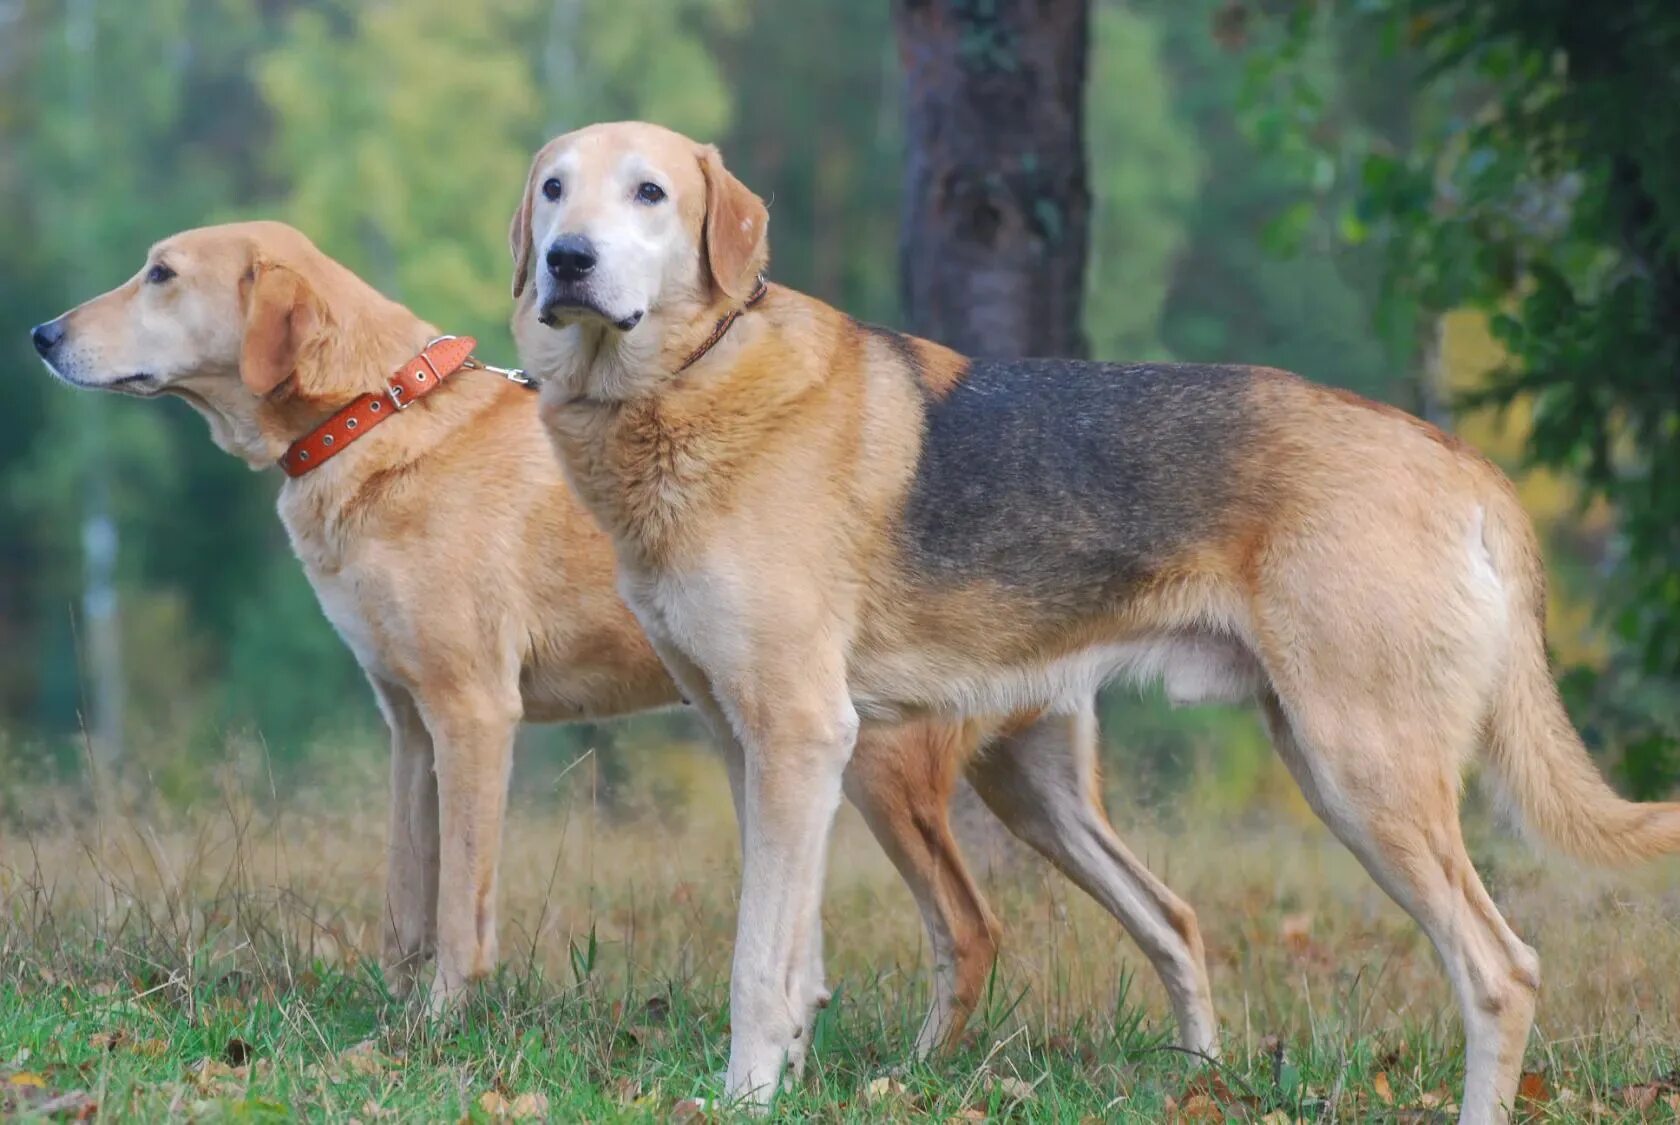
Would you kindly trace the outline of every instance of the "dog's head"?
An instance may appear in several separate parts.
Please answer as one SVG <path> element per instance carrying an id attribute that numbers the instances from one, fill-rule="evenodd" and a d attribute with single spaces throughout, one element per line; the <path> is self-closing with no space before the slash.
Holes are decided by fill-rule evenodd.
<path id="1" fill-rule="evenodd" d="M 619 341 L 671 332 L 687 320 L 723 305 L 738 305 L 750 295 L 767 259 L 767 211 L 763 202 L 725 168 L 716 149 L 645 122 L 595 125 L 554 139 L 537 153 L 510 229 L 514 297 L 520 299 L 515 328 L 524 338 L 533 324 L 550 328 L 591 327 Z"/>
<path id="2" fill-rule="evenodd" d="M 201 228 L 176 234 L 152 246 L 138 272 L 124 284 L 34 328 L 33 344 L 52 373 L 73 386 L 145 397 L 171 393 L 186 400 L 208 419 L 217 444 L 254 465 L 270 465 L 284 448 L 283 401 L 329 393 L 326 349 L 328 310 L 320 289 L 339 280 L 333 270 L 348 275 L 294 228 L 275 222 L 251 222 Z"/>

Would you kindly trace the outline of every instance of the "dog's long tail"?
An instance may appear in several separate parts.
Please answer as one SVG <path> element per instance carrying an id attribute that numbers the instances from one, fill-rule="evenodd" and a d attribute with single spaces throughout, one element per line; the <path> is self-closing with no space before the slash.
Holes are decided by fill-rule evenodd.
<path id="1" fill-rule="evenodd" d="M 1558 847 L 1581 858 L 1604 864 L 1625 863 L 1680 852 L 1680 803 L 1635 803 L 1622 799 L 1606 783 L 1589 756 L 1562 703 L 1548 663 L 1545 642 L 1545 575 L 1536 536 L 1509 483 L 1494 469 L 1496 487 L 1485 493 L 1484 542 L 1509 597 L 1507 660 L 1489 712 L 1487 751 L 1488 761 L 1529 828 Z"/>

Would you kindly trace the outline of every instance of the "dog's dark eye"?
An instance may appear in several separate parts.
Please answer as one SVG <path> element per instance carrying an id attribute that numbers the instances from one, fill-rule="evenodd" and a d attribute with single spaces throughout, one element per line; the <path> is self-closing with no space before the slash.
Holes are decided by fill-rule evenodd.
<path id="1" fill-rule="evenodd" d="M 563 189 L 560 181 L 556 178 L 548 178 L 542 185 L 541 190 L 544 197 L 551 201 L 556 201 L 561 197 Z"/>
<path id="2" fill-rule="evenodd" d="M 161 263 L 151 266 L 146 275 L 146 282 L 153 284 L 163 284 L 174 278 L 176 274 L 174 270 Z"/>
<path id="3" fill-rule="evenodd" d="M 639 201 L 648 204 L 657 204 L 666 198 L 666 192 L 659 186 L 651 182 L 644 182 L 637 188 L 636 197 Z"/>

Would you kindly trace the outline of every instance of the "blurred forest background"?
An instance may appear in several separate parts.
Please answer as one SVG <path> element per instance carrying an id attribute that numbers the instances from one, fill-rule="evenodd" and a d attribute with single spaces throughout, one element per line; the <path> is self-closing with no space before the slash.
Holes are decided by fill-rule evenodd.
<path id="1" fill-rule="evenodd" d="M 70 777 L 85 765 L 84 716 L 101 707 L 121 718 L 97 743 L 169 800 L 201 793 L 211 767 L 258 744 L 282 787 L 325 758 L 384 755 L 376 710 L 353 662 L 321 616 L 272 512 L 279 473 L 254 473 L 219 452 L 184 405 L 97 398 L 56 385 L 31 354 L 28 327 L 130 276 L 150 242 L 180 228 L 243 217 L 283 217 L 421 316 L 481 340 L 480 356 L 509 363 L 506 227 L 532 149 L 553 133 L 596 119 L 648 118 L 719 143 L 737 172 L 771 202 L 774 277 L 871 320 L 907 327 L 899 273 L 907 140 L 904 71 L 892 4 L 865 0 L 0 0 L 0 666 L 0 766 L 8 777 Z M 1650 797 L 1675 784 L 1680 701 L 1680 205 L 1680 16 L 1671 0 L 1597 5 L 1480 0 L 1247 3 L 1230 0 L 1091 0 L 1085 110 L 1091 212 L 1081 329 L 1095 357 L 1268 363 L 1394 403 L 1455 428 L 1519 477 L 1552 562 L 1551 635 L 1575 714 L 1623 788 Z M 1234 710 L 1171 711 L 1159 699 L 1118 692 L 1106 703 L 1105 731 L 1128 784 L 1151 796 L 1189 792 L 1235 809 L 1287 792 L 1254 721 Z M 691 737 L 678 717 L 530 732 L 520 765 L 534 781 L 594 748 L 607 783 L 634 775 L 638 744 Z M 953 18 L 982 28 L 1006 0 L 952 0 Z M 97 661 L 118 661 L 121 679 L 98 695 Z M 1010 66 L 1007 50 L 975 40 L 988 65 Z M 99 640 L 98 619 L 114 605 L 114 646 Z"/>

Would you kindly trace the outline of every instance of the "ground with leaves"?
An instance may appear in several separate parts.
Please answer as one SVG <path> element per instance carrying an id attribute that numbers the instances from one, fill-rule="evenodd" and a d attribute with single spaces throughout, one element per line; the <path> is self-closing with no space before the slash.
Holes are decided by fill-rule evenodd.
<path id="1" fill-rule="evenodd" d="M 306 797 L 254 804 L 234 791 L 215 810 L 187 816 L 40 800 L 33 823 L 0 831 L 0 1101 L 6 1114 L 111 1120 L 717 1120 L 691 1099 L 715 1096 L 727 1049 L 726 978 L 735 881 L 733 831 L 722 790 L 690 800 L 681 815 L 602 822 L 582 802 L 523 808 L 510 826 L 503 892 L 504 972 L 449 1019 L 430 1021 L 414 1001 L 393 995 L 367 953 L 376 949 L 382 818 Z M 968 1040 L 948 1058 L 906 1067 L 906 1053 L 927 996 L 925 957 L 913 906 L 857 822 L 842 819 L 825 919 L 836 1001 L 821 1019 L 807 1080 L 778 1105 L 783 1120 L 1247 1120 L 1450 1119 L 1463 1073 L 1457 1017 L 1427 944 L 1322 831 L 1283 812 L 1249 824 L 1177 811 L 1122 829 L 1144 857 L 1200 909 L 1224 1034 L 1224 1063 L 1207 1069 L 1171 1048 L 1163 993 L 1140 955 L 1090 903 L 1013 848 L 982 836 L 971 850 L 1007 929 L 1005 952 Z M 1526 1111 L 1546 1121 L 1668 1120 L 1680 1116 L 1680 883 L 1672 866 L 1615 878 L 1535 856 L 1492 832 L 1478 832 L 1477 859 L 1517 929 L 1541 950 L 1546 982 L 1524 1090 Z"/>

